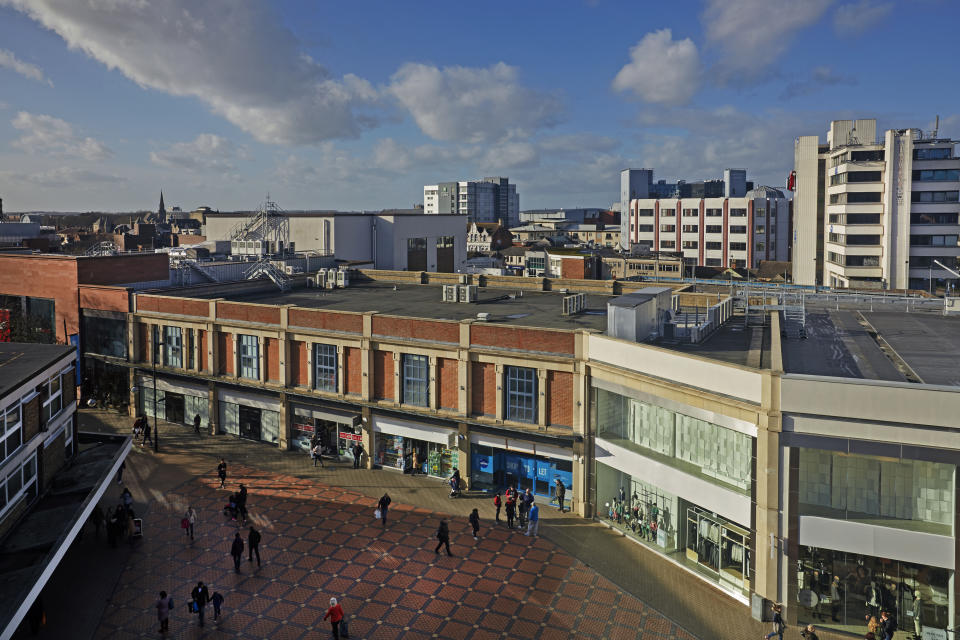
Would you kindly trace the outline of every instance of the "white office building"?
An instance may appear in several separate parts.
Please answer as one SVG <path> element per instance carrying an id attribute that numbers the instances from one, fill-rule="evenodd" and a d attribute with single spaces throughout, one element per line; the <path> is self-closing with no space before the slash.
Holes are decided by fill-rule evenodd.
<path id="1" fill-rule="evenodd" d="M 795 143 L 795 176 L 793 266 L 794 280 L 802 284 L 820 284 L 836 287 L 890 289 L 928 289 L 955 283 L 955 276 L 947 269 L 956 270 L 960 259 L 960 223 L 960 160 L 955 153 L 956 141 L 926 134 L 918 129 L 889 130 L 877 141 L 876 120 L 832 121 L 825 146 L 816 136 L 800 136 Z"/>

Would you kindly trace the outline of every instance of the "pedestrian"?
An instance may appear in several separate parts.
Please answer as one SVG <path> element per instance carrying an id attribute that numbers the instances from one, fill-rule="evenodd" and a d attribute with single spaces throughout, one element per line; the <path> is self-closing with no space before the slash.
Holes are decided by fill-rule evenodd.
<path id="1" fill-rule="evenodd" d="M 480 526 L 478 509 L 474 508 L 469 516 L 469 521 L 471 525 L 473 532 L 473 536 L 474 540 L 478 540 L 478 535 Z"/>
<path id="2" fill-rule="evenodd" d="M 222 457 L 217 467 L 217 474 L 220 481 L 220 488 L 224 488 L 227 475 L 227 465 L 224 459 Z"/>
<path id="3" fill-rule="evenodd" d="M 813 624 L 809 624 L 804 631 L 801 632 L 801 636 L 806 640 L 819 640 L 819 637 L 817 636 L 815 628 Z"/>
<path id="4" fill-rule="evenodd" d="M 143 432 L 143 438 L 141 444 L 141 448 L 145 445 L 147 441 L 153 442 L 151 432 L 151 428 L 148 421 L 144 421 Z"/>
<path id="5" fill-rule="evenodd" d="M 186 511 L 183 520 L 185 520 L 187 524 L 186 531 L 191 541 L 194 541 L 194 530 L 197 519 L 197 515 L 195 510 L 191 504 Z"/>
<path id="6" fill-rule="evenodd" d="M 89 519 L 95 530 L 95 535 L 96 539 L 99 539 L 99 532 L 105 520 L 104 514 L 99 504 L 97 504 L 93 509 L 89 518 Z"/>
<path id="7" fill-rule="evenodd" d="M 916 638 L 920 638 L 922 635 L 922 624 L 923 606 L 919 589 L 914 591 L 914 599 L 911 610 L 915 631 Z"/>
<path id="8" fill-rule="evenodd" d="M 450 499 L 459 495 L 460 489 L 461 478 L 459 470 L 456 468 L 454 468 L 449 483 L 451 488 Z"/>
<path id="9" fill-rule="evenodd" d="M 195 414 L 193 421 L 195 433 L 200 434 L 201 418 L 200 414 Z"/>
<path id="10" fill-rule="evenodd" d="M 116 481 L 118 485 L 122 485 L 122 476 L 125 469 L 125 460 L 123 460 L 118 468 L 116 476 Z"/>
<path id="11" fill-rule="evenodd" d="M 565 492 L 566 488 L 564 484 L 560 478 L 557 478 L 555 482 L 556 495 L 559 505 L 559 509 L 562 514 L 564 511 L 564 506 Z"/>
<path id="12" fill-rule="evenodd" d="M 378 508 L 382 522 L 382 526 L 385 528 L 387 520 L 387 515 L 389 506 L 391 502 L 391 499 L 387 493 L 385 493 L 378 502 Z"/>
<path id="13" fill-rule="evenodd" d="M 446 520 L 441 520 L 436 536 L 438 540 L 438 543 L 435 549 L 435 554 L 438 554 L 441 547 L 445 545 L 448 557 L 453 555 L 450 550 L 449 533 L 449 529 Z"/>
<path id="14" fill-rule="evenodd" d="M 214 610 L 214 621 L 217 621 L 221 615 L 224 598 L 219 592 L 214 592 L 211 600 Z"/>
<path id="15" fill-rule="evenodd" d="M 259 546 L 261 539 L 261 535 L 251 524 L 248 536 L 249 556 L 249 562 L 253 563 L 253 556 L 256 555 L 257 561 L 257 566 L 261 567 L 261 559 L 259 551 Z"/>
<path id="16" fill-rule="evenodd" d="M 774 603 L 772 606 L 773 616 L 773 630 L 765 636 L 765 640 L 770 640 L 773 636 L 778 635 L 780 640 L 783 640 L 783 636 L 785 627 L 782 617 L 782 605 Z"/>
<path id="17" fill-rule="evenodd" d="M 237 507 L 240 513 L 240 520 L 241 524 L 245 524 L 247 519 L 247 510 L 246 506 L 247 502 L 247 487 L 242 483 L 240 483 L 240 489 L 237 495 Z"/>
<path id="18" fill-rule="evenodd" d="M 358 441 L 353 450 L 354 459 L 353 462 L 353 469 L 360 469 L 361 459 L 364 452 L 364 448 L 361 442 Z"/>
<path id="19" fill-rule="evenodd" d="M 897 627 L 896 621 L 891 615 L 889 611 L 884 610 L 881 614 L 880 625 L 880 629 L 883 640 L 892 640 Z"/>
<path id="20" fill-rule="evenodd" d="M 528 536 L 532 535 L 537 536 L 538 535 L 539 521 L 539 510 L 535 502 L 530 504 L 528 516 L 528 523 L 527 532 L 523 535 Z"/>
<path id="21" fill-rule="evenodd" d="M 168 631 L 169 621 L 169 613 L 173 606 L 172 599 L 168 597 L 166 592 L 162 590 L 159 593 L 159 597 L 156 603 L 157 614 L 160 625 L 159 633 L 165 633 Z"/>
<path id="22" fill-rule="evenodd" d="M 496 522 L 500 523 L 500 517 L 502 502 L 501 495 L 498 489 L 493 501 L 496 510 L 496 514 L 495 518 Z"/>
<path id="23" fill-rule="evenodd" d="M 133 506 L 133 498 L 131 493 L 128 488 L 124 488 L 121 496 L 122 504 L 128 516 L 132 518 L 134 514 L 132 504 Z"/>
<path id="24" fill-rule="evenodd" d="M 209 600 L 209 591 L 202 581 L 199 581 L 196 587 L 192 590 L 191 594 L 199 619 L 199 625 L 203 627 L 204 623 L 205 608 Z"/>
<path id="25" fill-rule="evenodd" d="M 344 616 L 343 610 L 335 597 L 330 597 L 330 605 L 323 619 L 330 618 L 333 636 L 334 640 L 340 640 L 340 626 Z"/>
<path id="26" fill-rule="evenodd" d="M 311 451 L 311 455 L 313 459 L 313 466 L 315 467 L 319 465 L 322 469 L 323 468 L 321 451 L 319 442 L 313 445 Z"/>
<path id="27" fill-rule="evenodd" d="M 240 573 L 240 564 L 244 548 L 244 544 L 239 532 L 237 532 L 232 543 L 231 550 L 230 552 L 233 557 L 235 569 L 235 573 Z"/>
<path id="28" fill-rule="evenodd" d="M 506 501 L 506 511 L 507 525 L 509 529 L 514 529 L 514 522 L 516 515 L 516 500 L 514 492 L 510 492 L 507 496 Z"/>
<path id="29" fill-rule="evenodd" d="M 412 465 L 411 474 L 416 475 L 419 473 L 420 467 L 418 452 L 415 448 L 412 453 Z"/>

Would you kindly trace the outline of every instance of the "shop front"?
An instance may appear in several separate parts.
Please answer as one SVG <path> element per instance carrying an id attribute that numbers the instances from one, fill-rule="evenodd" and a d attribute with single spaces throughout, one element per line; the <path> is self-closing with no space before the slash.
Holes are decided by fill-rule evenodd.
<path id="1" fill-rule="evenodd" d="M 220 389 L 218 393 L 219 415 L 219 431 L 246 439 L 276 444 L 279 440 L 281 406 L 278 398 L 240 391 Z"/>
<path id="2" fill-rule="evenodd" d="M 476 489 L 503 490 L 510 486 L 522 491 L 529 487 L 535 495 L 547 498 L 552 504 L 556 499 L 556 480 L 561 480 L 568 489 L 573 487 L 572 463 L 572 450 L 555 445 L 475 433 L 471 437 L 471 487 Z M 572 491 L 567 491 L 567 500 L 572 498 Z"/>
<path id="3" fill-rule="evenodd" d="M 398 470 L 405 473 L 416 473 L 446 478 L 450 476 L 458 464 L 458 454 L 456 448 L 457 431 L 452 428 L 433 424 L 419 423 L 383 415 L 373 415 L 373 426 L 375 441 L 374 463 L 382 468 Z M 414 457 L 418 463 L 414 469 Z"/>
<path id="4" fill-rule="evenodd" d="M 156 381 L 156 397 L 154 397 L 154 380 L 152 376 L 142 374 L 137 376 L 137 381 L 139 404 L 139 414 L 153 417 L 155 406 L 157 419 L 193 427 L 195 416 L 200 415 L 202 428 L 206 428 L 209 423 L 209 404 L 207 387 L 158 377 Z"/>
<path id="5" fill-rule="evenodd" d="M 355 443 L 361 440 L 360 429 L 360 414 L 342 410 L 297 403 L 292 404 L 293 418 L 292 425 L 293 435 L 290 445 L 291 449 L 309 452 L 312 448 L 311 443 L 315 441 L 319 443 L 324 456 L 353 461 L 352 449 Z"/>

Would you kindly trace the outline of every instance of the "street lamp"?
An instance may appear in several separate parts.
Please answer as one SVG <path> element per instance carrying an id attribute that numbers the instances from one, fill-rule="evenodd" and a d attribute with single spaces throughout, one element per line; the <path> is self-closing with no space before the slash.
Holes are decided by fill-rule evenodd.
<path id="1" fill-rule="evenodd" d="M 153 412 L 154 428 L 153 441 L 155 454 L 158 450 L 159 433 L 157 419 L 157 385 L 156 366 L 159 350 L 165 344 L 160 340 L 155 338 L 152 362 L 153 384 Z"/>

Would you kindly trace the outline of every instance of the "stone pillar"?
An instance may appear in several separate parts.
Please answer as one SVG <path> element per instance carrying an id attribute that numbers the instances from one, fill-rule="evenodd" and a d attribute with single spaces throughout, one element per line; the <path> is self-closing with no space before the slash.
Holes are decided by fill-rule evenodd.
<path id="1" fill-rule="evenodd" d="M 402 362 L 401 353 L 393 350 L 392 354 L 394 366 L 394 387 L 393 400 L 394 404 L 398 405 L 401 403 L 402 395 Z"/>
<path id="2" fill-rule="evenodd" d="M 546 395 L 547 389 L 547 370 L 540 367 L 537 371 L 537 424 L 540 429 L 546 429 L 547 409 L 547 399 Z"/>
<path id="3" fill-rule="evenodd" d="M 456 448 L 458 455 L 458 468 L 460 471 L 461 478 L 465 481 L 467 490 L 471 488 L 471 475 L 470 446 L 470 429 L 469 424 L 461 422 L 457 426 L 457 439 Z"/>
<path id="4" fill-rule="evenodd" d="M 472 320 L 464 320 L 460 324 L 458 358 L 458 412 L 462 415 L 470 415 L 471 364 L 470 355 L 470 329 Z"/>
<path id="5" fill-rule="evenodd" d="M 428 405 L 430 409 L 436 411 L 439 407 L 439 400 L 437 392 L 438 384 L 437 386 L 438 364 L 436 356 L 429 356 L 428 359 L 429 374 L 428 393 Z"/>
<path id="6" fill-rule="evenodd" d="M 289 449 L 289 444 L 292 439 L 292 418 L 293 412 L 289 405 L 289 401 L 286 392 L 281 392 L 280 397 L 280 406 L 278 444 L 279 449 L 285 451 Z"/>
<path id="7" fill-rule="evenodd" d="M 217 395 L 216 384 L 212 381 L 208 383 L 208 422 L 210 435 L 217 435 L 219 428 L 219 403 Z"/>
<path id="8" fill-rule="evenodd" d="M 363 406 L 361 409 L 361 427 L 362 443 L 367 455 L 363 465 L 367 469 L 372 469 L 375 450 L 375 440 L 372 419 L 372 412 L 369 406 Z"/>
<path id="9" fill-rule="evenodd" d="M 266 340 L 264 336 L 258 334 L 257 339 L 258 350 L 257 354 L 258 366 L 258 381 L 262 384 L 267 381 L 267 368 L 266 345 Z"/>
<path id="10" fill-rule="evenodd" d="M 499 364 L 495 364 L 496 395 L 496 412 L 495 419 L 501 422 L 503 421 L 505 412 L 504 391 L 503 389 L 504 379 L 503 365 Z"/>

